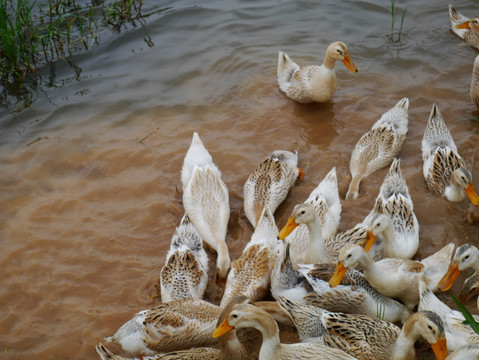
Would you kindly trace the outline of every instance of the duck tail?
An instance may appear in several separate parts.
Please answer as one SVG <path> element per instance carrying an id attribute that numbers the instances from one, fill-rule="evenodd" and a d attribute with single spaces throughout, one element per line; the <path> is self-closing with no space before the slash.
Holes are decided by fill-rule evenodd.
<path id="1" fill-rule="evenodd" d="M 287 54 L 279 50 L 278 60 L 277 75 L 278 82 L 281 90 L 285 92 L 288 87 L 292 76 L 300 67 L 294 62 L 293 62 Z"/>

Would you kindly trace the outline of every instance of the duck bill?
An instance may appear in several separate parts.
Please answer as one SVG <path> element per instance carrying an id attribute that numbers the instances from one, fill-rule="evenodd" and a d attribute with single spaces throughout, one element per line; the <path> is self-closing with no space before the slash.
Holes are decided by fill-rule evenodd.
<path id="1" fill-rule="evenodd" d="M 212 334 L 213 339 L 214 338 L 217 338 L 235 329 L 235 328 L 228 323 L 227 319 L 224 319 L 224 320 L 215 330 Z"/>
<path id="2" fill-rule="evenodd" d="M 367 231 L 366 238 L 366 240 L 363 246 L 366 252 L 368 252 L 374 243 L 376 238 L 376 237 L 371 231 Z"/>
<path id="3" fill-rule="evenodd" d="M 436 343 L 432 344 L 432 348 L 434 353 L 437 360 L 444 360 L 446 359 L 448 355 L 447 344 L 446 338 L 440 338 Z"/>
<path id="4" fill-rule="evenodd" d="M 469 184 L 465 190 L 467 195 L 471 202 L 474 206 L 478 206 L 479 204 L 479 197 L 475 190 L 474 186 L 473 184 Z"/>
<path id="5" fill-rule="evenodd" d="M 329 281 L 329 285 L 332 289 L 333 288 L 339 285 L 344 277 L 347 271 L 347 269 L 343 264 L 342 262 L 338 262 L 336 268 L 336 269 Z"/>
<path id="6" fill-rule="evenodd" d="M 437 286 L 439 290 L 444 291 L 446 291 L 450 289 L 460 274 L 461 272 L 459 269 L 457 264 L 455 264 L 451 263 L 446 274 L 445 274 L 439 282 Z"/>
<path id="7" fill-rule="evenodd" d="M 279 233 L 279 239 L 284 240 L 298 225 L 293 217 L 289 217 L 287 224 L 285 225 Z"/>
<path id="8" fill-rule="evenodd" d="M 359 70 L 356 66 L 352 61 L 349 54 L 346 54 L 344 57 L 344 59 L 342 61 L 347 68 L 352 72 L 354 73 L 359 71 Z"/>
<path id="9" fill-rule="evenodd" d="M 303 172 L 301 168 L 297 168 L 299 172 L 298 175 L 299 180 L 303 180 L 304 176 Z"/>
<path id="10" fill-rule="evenodd" d="M 456 28 L 461 29 L 471 29 L 470 26 L 470 22 L 469 20 L 460 24 L 456 25 Z"/>

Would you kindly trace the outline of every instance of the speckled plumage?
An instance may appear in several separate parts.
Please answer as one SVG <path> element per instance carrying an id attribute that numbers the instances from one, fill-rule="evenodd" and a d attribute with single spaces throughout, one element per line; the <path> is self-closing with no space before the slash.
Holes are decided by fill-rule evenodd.
<path id="1" fill-rule="evenodd" d="M 479 17 L 475 17 L 470 19 L 465 16 L 457 11 L 452 5 L 449 5 L 449 11 L 451 26 L 452 31 L 465 41 L 468 45 L 479 49 Z M 466 23 L 468 23 L 466 28 L 457 28 L 457 26 Z"/>
<path id="2" fill-rule="evenodd" d="M 451 134 L 444 121 L 445 120 L 434 103 L 427 123 L 422 142 L 423 173 L 428 188 L 433 192 L 444 197 L 450 201 L 459 202 L 463 200 L 466 194 L 466 188 L 472 186 L 471 195 L 467 194 L 472 201 L 474 201 L 474 195 L 477 198 L 473 185 L 471 173 L 466 164 L 459 154 Z"/>
<path id="3" fill-rule="evenodd" d="M 415 255 L 419 245 L 419 224 L 413 209 L 414 207 L 408 188 L 406 181 L 403 176 L 400 167 L 400 160 L 395 158 L 392 163 L 388 172 L 382 184 L 376 201 L 375 210 L 369 220 L 368 227 L 368 231 L 373 238 L 377 237 L 379 234 L 383 234 L 384 244 L 384 257 L 390 257 L 410 259 Z"/>
<path id="4" fill-rule="evenodd" d="M 245 296 L 253 302 L 260 300 L 264 297 L 270 286 L 271 273 L 279 253 L 280 249 L 279 247 L 280 243 L 277 237 L 278 230 L 276 226 L 274 218 L 268 208 L 264 208 L 263 212 L 260 218 L 250 241 L 245 247 L 241 256 L 232 262 L 231 270 L 228 275 L 224 293 L 220 305 L 223 306 L 236 296 L 241 295 Z"/>
<path id="5" fill-rule="evenodd" d="M 211 336 L 222 309 L 218 306 L 202 300 L 190 299 L 181 299 L 168 302 L 147 310 L 141 311 L 128 321 L 113 335 L 106 338 L 107 342 L 118 342 L 124 350 L 134 355 L 148 355 L 186 349 L 193 347 L 213 345 L 216 341 Z"/>
<path id="6" fill-rule="evenodd" d="M 359 193 L 359 185 L 362 180 L 376 171 L 388 165 L 399 152 L 405 140 L 408 129 L 408 112 L 409 102 L 407 98 L 403 98 L 392 108 L 383 114 L 379 120 L 377 120 L 370 130 L 362 136 L 356 144 L 352 152 L 350 160 L 350 170 L 352 178 L 346 195 L 346 199 L 354 199 L 358 197 Z"/>
<path id="7" fill-rule="evenodd" d="M 470 88 L 470 97 L 472 101 L 476 106 L 479 110 L 479 55 L 477 55 L 474 61 L 472 74 Z"/>
<path id="8" fill-rule="evenodd" d="M 205 291 L 208 279 L 208 257 L 203 247 L 203 242 L 197 230 L 186 214 L 183 217 L 172 238 L 170 248 L 166 256 L 165 264 L 160 272 L 161 294 L 161 298 L 163 303 L 174 300 L 191 297 L 197 299 L 202 299 Z"/>
<path id="9" fill-rule="evenodd" d="M 352 269 L 348 269 L 340 285 L 333 288 L 329 286 L 328 282 L 335 270 L 335 264 L 316 264 L 314 265 L 301 265 L 299 271 L 305 278 L 313 288 L 315 292 L 307 295 L 302 299 L 305 303 L 323 308 L 329 311 L 367 315 L 371 317 L 380 317 L 384 320 L 391 322 L 398 322 L 405 323 L 412 313 L 401 303 L 380 293 L 371 286 L 360 271 Z"/>
<path id="10" fill-rule="evenodd" d="M 416 313 L 408 319 L 402 330 L 392 323 L 362 315 L 355 315 L 328 311 L 315 306 L 305 305 L 279 297 L 278 302 L 289 314 L 294 323 L 303 342 L 320 342 L 332 347 L 340 349 L 353 356 L 365 360 L 415 359 L 414 343 L 422 337 L 433 343 L 444 337 L 444 328 L 442 322 L 438 316 L 431 312 Z"/>
<path id="11" fill-rule="evenodd" d="M 338 349 L 334 349 L 319 343 L 306 343 L 284 344 L 280 343 L 279 329 L 272 316 L 267 313 L 263 310 L 252 305 L 234 305 L 226 319 L 224 328 L 238 329 L 251 327 L 260 331 L 262 335 L 263 340 L 259 356 L 259 360 L 308 360 L 312 359 L 333 360 L 353 360 L 355 358 Z M 221 331 L 218 335 L 225 332 Z"/>
<path id="12" fill-rule="evenodd" d="M 264 207 L 268 207 L 273 214 L 286 197 L 289 191 L 293 186 L 297 178 L 301 176 L 301 170 L 297 167 L 298 163 L 298 158 L 297 151 L 293 152 L 279 150 L 275 151 L 267 158 L 258 165 L 250 175 L 244 185 L 243 191 L 244 195 L 244 208 L 245 214 L 251 224 L 255 227 L 260 217 Z"/>
<path id="13" fill-rule="evenodd" d="M 191 221 L 195 226 L 204 242 L 217 252 L 217 269 L 220 276 L 225 279 L 230 266 L 230 260 L 229 251 L 225 240 L 230 213 L 229 198 L 228 190 L 225 184 L 221 179 L 221 173 L 213 161 L 211 156 L 203 144 L 197 133 L 195 131 L 189 150 L 185 156 L 182 169 L 183 197 L 183 203 L 185 210 Z"/>
<path id="14" fill-rule="evenodd" d="M 291 99 L 301 103 L 324 102 L 329 101 L 337 89 L 337 80 L 334 68 L 335 62 L 338 60 L 342 61 L 351 72 L 358 72 L 357 68 L 351 60 L 346 45 L 342 42 L 334 42 L 329 45 L 325 55 L 322 66 L 314 65 L 300 66 L 293 61 L 286 53 L 280 51 L 278 55 L 277 76 L 280 89 Z"/>

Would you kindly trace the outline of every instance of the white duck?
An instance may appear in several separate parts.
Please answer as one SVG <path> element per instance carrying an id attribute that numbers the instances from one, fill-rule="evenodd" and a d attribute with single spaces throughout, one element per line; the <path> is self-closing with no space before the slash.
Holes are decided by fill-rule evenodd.
<path id="1" fill-rule="evenodd" d="M 417 251 L 419 244 L 419 224 L 413 209 L 413 203 L 411 199 L 406 181 L 403 176 L 400 167 L 400 160 L 395 158 L 392 163 L 388 172 L 381 186 L 376 202 L 375 211 L 370 217 L 367 234 L 367 241 L 364 249 L 369 250 L 378 235 L 382 234 L 384 241 L 383 257 L 396 258 L 411 259 Z"/>
<path id="2" fill-rule="evenodd" d="M 270 287 L 271 273 L 280 251 L 281 241 L 277 239 L 278 230 L 273 216 L 268 208 L 264 208 L 260 218 L 251 239 L 245 247 L 241 256 L 232 262 L 231 270 L 228 275 L 224 293 L 220 304 L 221 308 L 231 301 L 236 296 L 241 295 L 245 296 L 253 302 L 260 300 L 264 297 Z"/>
<path id="3" fill-rule="evenodd" d="M 172 238 L 170 248 L 166 256 L 165 264 L 160 272 L 161 295 L 161 299 L 163 303 L 174 300 L 191 297 L 197 299 L 202 299 L 205 291 L 208 279 L 208 257 L 203 247 L 203 242 L 198 232 L 189 219 L 186 213 L 183 217 Z"/>
<path id="4" fill-rule="evenodd" d="M 346 195 L 346 199 L 356 199 L 359 194 L 359 186 L 361 181 L 376 171 L 388 165 L 399 152 L 405 140 L 408 129 L 408 112 L 409 102 L 407 98 L 403 98 L 392 108 L 383 114 L 379 120 L 377 120 L 370 130 L 362 136 L 356 144 L 352 152 L 350 160 L 350 170 L 352 178 Z"/>
<path id="5" fill-rule="evenodd" d="M 449 11 L 451 23 L 451 27 L 452 31 L 456 34 L 462 39 L 464 39 L 467 44 L 479 50 L 479 17 L 475 17 L 470 19 L 460 13 L 451 5 L 449 5 Z"/>
<path id="6" fill-rule="evenodd" d="M 336 60 L 341 60 L 351 72 L 358 72 L 358 68 L 354 64 L 351 59 L 346 46 L 343 42 L 336 41 L 330 44 L 327 49 L 322 66 L 314 65 L 300 66 L 290 59 L 290 57 L 285 53 L 279 50 L 277 72 L 277 77 L 280 89 L 291 99 L 301 103 L 324 102 L 329 101 L 337 89 L 337 80 L 334 68 Z"/>
<path id="7" fill-rule="evenodd" d="M 363 247 L 353 244 L 348 244 L 343 248 L 338 256 L 338 261 L 336 266 L 336 270 L 329 282 L 331 288 L 339 285 L 347 269 L 357 264 L 362 268 L 366 279 L 372 287 L 384 295 L 399 300 L 411 310 L 419 303 L 419 281 L 424 276 L 431 280 L 433 288 L 444 274 L 444 270 L 449 262 L 454 248 L 454 244 L 450 243 L 437 252 L 420 261 L 394 258 L 387 258 L 374 262 L 367 253 Z"/>
<path id="8" fill-rule="evenodd" d="M 214 163 L 211 156 L 203 144 L 197 132 L 195 132 L 189 149 L 184 159 L 181 175 L 183 186 L 183 202 L 185 210 L 193 224 L 194 224 L 204 242 L 217 252 L 217 269 L 220 279 L 225 279 L 231 264 L 228 247 L 225 240 L 230 213 L 229 198 L 228 190 L 225 184 L 221 179 L 221 172 Z"/>
<path id="9" fill-rule="evenodd" d="M 479 55 L 477 55 L 474 61 L 470 88 L 470 95 L 471 99 L 478 109 L 479 109 Z"/>
<path id="10" fill-rule="evenodd" d="M 243 191 L 244 195 L 244 208 L 245 214 L 249 221 L 255 227 L 264 208 L 268 207 L 273 215 L 277 208 L 282 203 L 298 177 L 302 179 L 303 175 L 301 169 L 297 167 L 298 163 L 298 158 L 297 151 L 293 152 L 281 150 L 277 150 L 272 153 L 263 161 L 258 165 L 250 175 L 244 185 Z"/>
<path id="11" fill-rule="evenodd" d="M 459 154 L 450 132 L 445 123 L 443 117 L 434 103 L 427 123 L 422 142 L 423 173 L 426 183 L 430 190 L 439 195 L 443 196 L 448 200 L 454 202 L 462 202 L 466 194 L 473 205 L 479 206 L 479 197 L 474 188 L 473 181 L 471 173 L 463 159 Z"/>
<path id="12" fill-rule="evenodd" d="M 354 360 L 355 358 L 347 354 L 341 350 L 332 348 L 318 343 L 306 343 L 284 344 L 280 343 L 279 328 L 273 317 L 263 310 L 252 305 L 246 304 L 239 304 L 232 307 L 229 314 L 220 326 L 213 333 L 213 337 L 219 337 L 234 329 L 247 328 L 255 328 L 261 332 L 263 340 L 259 355 L 259 360 L 310 360 L 319 358 L 323 360 Z"/>
<path id="13" fill-rule="evenodd" d="M 449 290 L 455 281 L 462 272 L 469 268 L 473 269 L 477 275 L 479 272 L 479 249 L 473 245 L 469 244 L 463 244 L 456 249 L 454 256 L 450 264 L 447 272 L 444 276 L 439 282 L 437 286 L 441 291 L 445 291 Z M 472 278 L 467 280 L 474 283 L 478 281 L 471 277 Z M 479 309 L 479 296 L 477 302 L 477 306 Z"/>
<path id="14" fill-rule="evenodd" d="M 446 336 L 447 340 L 448 350 L 452 352 L 464 346 L 474 344 L 479 345 L 479 335 L 474 331 L 470 325 L 464 323 L 465 319 L 460 311 L 452 309 L 438 298 L 431 290 L 429 285 L 425 281 L 421 280 L 419 284 L 420 300 L 418 310 L 428 310 L 436 312 L 441 318 L 444 323 Z M 479 320 L 479 316 L 473 316 L 477 322 Z"/>

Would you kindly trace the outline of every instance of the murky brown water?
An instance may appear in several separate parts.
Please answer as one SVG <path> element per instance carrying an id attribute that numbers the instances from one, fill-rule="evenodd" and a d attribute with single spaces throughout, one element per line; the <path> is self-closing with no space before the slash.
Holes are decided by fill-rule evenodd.
<path id="1" fill-rule="evenodd" d="M 157 303 L 155 285 L 173 233 L 182 216 L 180 169 L 193 132 L 197 131 L 222 172 L 230 192 L 231 214 L 227 238 L 232 260 L 238 257 L 253 232 L 242 210 L 242 187 L 251 170 L 270 152 L 277 149 L 297 150 L 305 178 L 294 187 L 275 215 L 280 228 L 294 205 L 303 201 L 334 165 L 337 170 L 342 199 L 349 183 L 349 156 L 357 140 L 380 116 L 403 97 L 409 97 L 409 133 L 399 157 L 419 219 L 421 243 L 416 258 L 421 259 L 450 242 L 478 244 L 477 225 L 463 221 L 469 203 L 452 204 L 428 192 L 422 174 L 421 139 L 433 102 L 438 105 L 462 155 L 471 168 L 477 184 L 479 178 L 477 148 L 479 122 L 459 120 L 479 114 L 468 94 L 475 50 L 466 46 L 449 30 L 448 1 L 436 1 L 433 6 L 426 0 L 409 3 L 401 43 L 392 43 L 387 36 L 391 26 L 389 2 L 381 6 L 366 2 L 260 1 L 171 1 L 163 3 L 161 12 L 151 2 L 144 5 L 148 25 L 125 33 L 75 59 L 82 72 L 79 82 L 71 80 L 71 71 L 62 61 L 56 65 L 57 76 L 65 78 L 65 86 L 39 92 L 33 106 L 19 113 L 0 112 L 3 135 L 1 139 L 0 264 L 3 275 L 0 281 L 0 359 L 97 359 L 94 346 L 116 330 L 136 312 Z M 276 82 L 277 51 L 282 49 L 300 64 L 321 62 L 326 46 L 333 40 L 344 40 L 360 73 L 352 74 L 341 64 L 337 63 L 338 90 L 329 104 L 303 105 L 293 103 L 279 91 Z M 341 231 L 361 221 L 371 208 L 387 169 L 382 169 L 362 182 L 359 200 L 342 201 Z M 453 5 L 468 17 L 479 14 L 478 5 L 462 2 Z M 211 285 L 207 291 L 207 300 L 219 303 L 219 290 Z M 453 289 L 457 292 L 463 282 L 458 280 Z M 151 39 L 155 46 L 149 47 L 143 39 Z M 477 314 L 474 301 L 468 307 Z"/>

